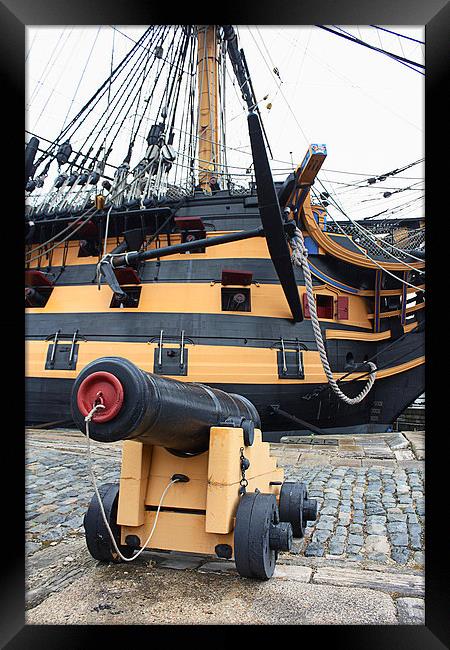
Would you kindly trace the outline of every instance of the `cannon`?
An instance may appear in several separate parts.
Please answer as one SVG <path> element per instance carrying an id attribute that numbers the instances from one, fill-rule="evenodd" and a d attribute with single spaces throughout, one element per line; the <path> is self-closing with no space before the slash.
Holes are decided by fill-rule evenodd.
<path id="1" fill-rule="evenodd" d="M 232 394 L 197 383 L 182 382 L 142 371 L 127 359 L 106 357 L 97 360 L 85 367 L 76 380 L 72 393 L 72 414 L 77 425 L 84 428 L 84 420 L 96 399 L 106 407 L 93 416 L 90 434 L 95 441 L 106 442 L 130 439 L 191 455 L 208 450 L 210 428 L 221 423 L 243 424 L 250 445 L 254 426 L 260 426 L 259 414 L 253 404 L 243 396 Z"/>
<path id="2" fill-rule="evenodd" d="M 90 417 L 88 437 L 103 443 L 123 441 L 120 483 L 102 485 L 92 499 L 84 518 L 87 547 L 93 558 L 103 562 L 118 562 L 146 549 L 170 550 L 210 555 L 235 560 L 237 571 L 243 577 L 266 580 L 272 577 L 279 551 L 290 551 L 294 537 L 303 537 L 307 521 L 314 521 L 317 515 L 317 501 L 308 498 L 306 484 L 294 481 L 284 481 L 284 473 L 270 453 L 270 444 L 262 441 L 259 415 L 254 405 L 246 398 L 197 383 L 177 380 L 143 371 L 125 358 L 105 357 L 86 365 L 75 381 L 71 396 L 71 407 L 74 420 L 82 432 L 86 433 L 86 417 Z"/>

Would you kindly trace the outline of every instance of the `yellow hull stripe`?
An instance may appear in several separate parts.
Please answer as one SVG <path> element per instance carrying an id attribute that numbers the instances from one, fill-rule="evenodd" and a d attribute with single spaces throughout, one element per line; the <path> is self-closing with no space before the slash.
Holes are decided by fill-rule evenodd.
<path id="1" fill-rule="evenodd" d="M 192 260 L 219 259 L 228 260 L 231 265 L 234 258 L 270 259 L 265 237 L 257 237 L 251 239 L 223 244 L 205 249 L 205 253 L 176 254 L 168 256 L 163 259 L 172 260 Z M 79 245 L 78 241 L 69 242 L 67 253 L 66 265 L 76 265 L 97 264 L 98 256 L 78 257 Z M 53 266 L 61 266 L 63 258 L 63 245 L 53 251 L 53 256 L 51 262 Z M 107 245 L 107 252 L 111 252 L 117 245 L 117 238 L 109 238 Z M 182 237 L 178 234 L 170 235 L 170 244 L 179 244 Z M 207 238 L 225 234 L 229 234 L 235 231 L 216 231 L 207 234 Z M 160 247 L 168 245 L 167 236 L 160 236 Z M 43 255 L 40 266 L 46 266 L 46 259 Z M 39 260 L 36 260 L 29 265 L 33 268 L 37 266 Z M 39 253 L 37 252 L 28 256 L 33 258 Z M 158 260 L 150 260 L 145 263 L 154 263 Z M 155 246 L 151 245 L 148 250 L 153 250 Z"/>
<path id="2" fill-rule="evenodd" d="M 48 314 L 69 313 L 77 314 L 86 313 L 101 313 L 118 311 L 136 313 L 181 313 L 226 314 L 232 316 L 253 316 L 283 318 L 291 320 L 292 316 L 281 287 L 277 284 L 251 285 L 251 312 L 221 311 L 221 285 L 217 283 L 152 283 L 141 285 L 140 304 L 137 308 L 110 309 L 112 290 L 106 285 L 101 285 L 100 292 L 96 286 L 65 286 L 55 287 L 45 307 L 41 308 L 27 308 L 26 313 L 44 313 Z M 366 302 L 356 297 L 349 302 L 351 319 L 345 321 L 346 325 L 361 327 L 371 329 L 371 324 L 368 318 Z M 305 287 L 298 287 L 302 298 Z M 320 319 L 324 322 L 335 322 L 331 319 Z"/>
<path id="3" fill-rule="evenodd" d="M 370 333 L 347 330 L 334 330 L 328 329 L 326 332 L 326 340 L 346 340 L 369 341 L 379 341 L 389 339 L 391 335 L 390 330 L 379 333 Z M 418 323 L 412 323 L 404 326 L 404 331 L 407 332 L 413 331 L 417 327 Z"/>
<path id="4" fill-rule="evenodd" d="M 215 384 L 306 384 L 327 383 L 326 377 L 317 351 L 303 351 L 303 361 L 305 372 L 305 379 L 278 379 L 277 349 L 253 348 L 233 346 L 207 346 L 187 344 L 185 348 L 189 351 L 188 376 L 175 378 L 180 381 L 191 381 Z M 154 349 L 158 347 L 156 343 L 105 342 L 91 341 L 79 342 L 77 367 L 75 371 L 65 370 L 45 370 L 45 362 L 50 341 L 26 341 L 26 376 L 44 378 L 61 378 L 74 379 L 87 364 L 102 356 L 115 356 L 127 358 L 143 370 L 149 372 L 153 372 Z M 424 356 L 393 367 L 377 372 L 377 378 L 382 378 L 408 370 L 426 362 Z M 366 380 L 364 373 L 353 373 L 349 380 L 360 378 Z M 336 380 L 347 373 L 333 373 Z M 168 344 L 164 349 L 179 346 Z"/>

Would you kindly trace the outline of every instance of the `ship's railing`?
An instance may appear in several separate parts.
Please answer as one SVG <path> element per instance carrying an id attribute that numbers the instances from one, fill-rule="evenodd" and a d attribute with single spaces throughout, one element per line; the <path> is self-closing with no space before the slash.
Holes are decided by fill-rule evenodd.
<path id="1" fill-rule="evenodd" d="M 219 180 L 223 189 L 228 189 L 231 196 L 250 195 L 256 191 L 255 178 L 250 174 L 226 174 Z"/>
<path id="2" fill-rule="evenodd" d="M 48 192 L 37 192 L 26 196 L 25 218 L 42 220 L 66 217 L 77 215 L 95 205 L 97 194 L 104 194 L 104 206 L 107 210 L 112 205 L 113 209 L 128 208 L 132 206 L 136 208 L 143 208 L 149 193 L 144 187 L 146 180 L 139 182 L 129 182 L 130 174 L 125 171 L 122 179 L 106 191 L 99 185 L 89 185 L 55 188 Z M 247 196 L 256 194 L 256 186 L 254 178 L 251 174 L 217 174 L 217 189 L 228 190 L 232 196 Z M 166 199 L 172 201 L 191 196 L 199 190 L 187 178 L 177 183 L 169 183 L 166 178 L 158 187 L 158 193 L 154 192 L 150 193 L 158 203 Z"/>
<path id="3" fill-rule="evenodd" d="M 420 249 L 425 243 L 425 228 L 419 228 L 408 231 L 406 228 L 400 228 L 397 224 L 390 226 L 385 224 L 381 227 L 375 228 L 371 228 L 371 234 L 366 235 L 357 227 L 351 223 L 339 222 L 339 227 L 337 224 L 327 221 L 327 232 L 331 233 L 341 234 L 343 230 L 348 236 L 351 236 L 354 242 L 366 250 L 368 254 L 375 257 L 390 260 L 390 255 L 386 253 L 386 249 L 394 254 L 398 258 L 402 260 L 408 260 L 409 256 L 409 251 Z M 394 251 L 389 245 L 396 247 Z M 363 228 L 367 228 L 366 223 Z"/>

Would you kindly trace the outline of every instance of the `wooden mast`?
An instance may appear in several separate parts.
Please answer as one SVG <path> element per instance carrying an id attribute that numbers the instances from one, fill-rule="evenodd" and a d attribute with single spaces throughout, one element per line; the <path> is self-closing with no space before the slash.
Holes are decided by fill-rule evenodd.
<path id="1" fill-rule="evenodd" d="M 198 108 L 199 112 L 198 127 L 198 155 L 199 163 L 198 168 L 199 184 L 203 191 L 211 192 L 210 179 L 215 178 L 217 182 L 220 160 L 219 137 L 218 92 L 219 69 L 218 64 L 218 44 L 217 25 L 197 25 L 198 40 L 197 73 L 198 81 Z"/>

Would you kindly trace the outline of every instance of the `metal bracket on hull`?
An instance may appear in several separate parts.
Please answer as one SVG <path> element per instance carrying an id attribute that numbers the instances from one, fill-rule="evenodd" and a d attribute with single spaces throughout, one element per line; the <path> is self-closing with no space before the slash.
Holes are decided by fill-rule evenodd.
<path id="1" fill-rule="evenodd" d="M 185 334 L 184 330 L 181 331 L 179 348 L 171 347 L 164 348 L 163 336 L 164 330 L 161 330 L 157 346 L 154 351 L 154 374 L 174 376 L 187 376 L 188 372 L 188 351 L 185 347 Z"/>
<path id="2" fill-rule="evenodd" d="M 294 344 L 289 342 L 287 345 L 282 337 L 280 343 L 281 348 L 277 353 L 278 375 L 279 379 L 292 379 L 290 378 L 304 379 L 304 369 L 302 349 L 301 348 L 302 344 L 297 340 Z M 291 348 L 290 350 L 286 350 L 286 345 Z M 292 347 L 297 348 L 292 351 Z"/>
<path id="3" fill-rule="evenodd" d="M 79 329 L 76 329 L 71 337 L 60 333 L 62 331 L 58 329 L 52 337 L 54 342 L 49 345 L 45 367 L 46 370 L 75 370 L 76 368 L 78 357 L 78 345 L 77 340 L 79 340 L 78 333 Z M 59 340 L 62 338 L 71 338 L 71 343 L 64 344 Z"/>

